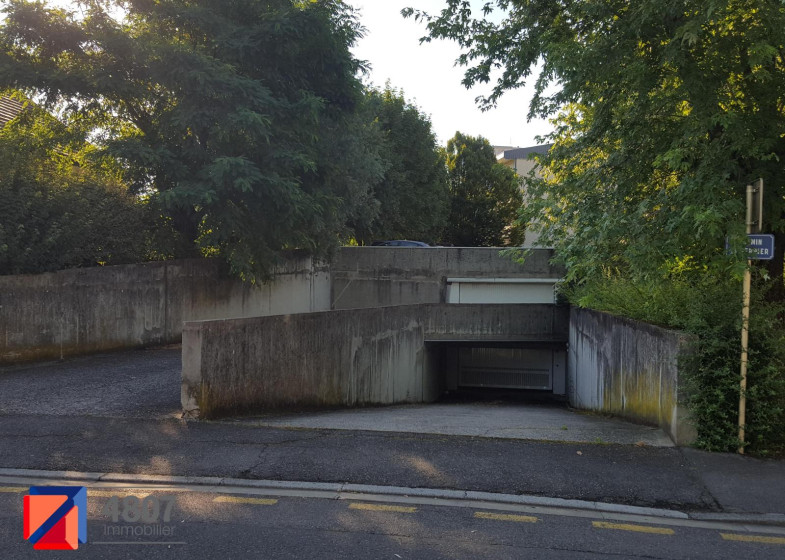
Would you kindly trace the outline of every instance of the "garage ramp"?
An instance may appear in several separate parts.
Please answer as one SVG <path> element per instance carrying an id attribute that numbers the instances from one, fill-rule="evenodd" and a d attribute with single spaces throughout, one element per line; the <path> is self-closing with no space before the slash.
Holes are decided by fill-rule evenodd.
<path id="1" fill-rule="evenodd" d="M 620 444 L 665 447 L 674 446 L 669 437 L 659 428 L 634 424 L 617 419 L 571 410 L 561 405 L 496 401 L 486 402 L 419 404 L 292 414 L 274 414 L 240 420 L 244 424 L 283 428 L 354 430 L 434 434 L 563 442 L 583 442 L 595 444 Z"/>

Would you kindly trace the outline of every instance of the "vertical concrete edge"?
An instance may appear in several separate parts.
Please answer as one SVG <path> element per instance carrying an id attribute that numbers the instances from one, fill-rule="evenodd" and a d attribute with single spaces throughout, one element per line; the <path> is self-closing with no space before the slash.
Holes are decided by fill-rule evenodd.
<path id="1" fill-rule="evenodd" d="M 202 340 L 203 336 L 201 323 L 185 323 L 182 332 L 182 365 L 181 388 L 181 404 L 183 412 L 186 417 L 198 418 L 200 414 L 200 405 L 198 397 L 202 391 Z"/>

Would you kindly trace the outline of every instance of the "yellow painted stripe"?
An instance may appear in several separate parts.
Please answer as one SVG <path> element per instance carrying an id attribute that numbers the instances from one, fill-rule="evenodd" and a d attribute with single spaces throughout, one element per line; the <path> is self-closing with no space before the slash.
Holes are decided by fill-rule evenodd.
<path id="1" fill-rule="evenodd" d="M 352 503 L 348 506 L 352 509 L 375 511 L 397 512 L 404 513 L 415 513 L 418 509 L 415 507 L 400 506 L 379 504 L 359 503 Z"/>
<path id="2" fill-rule="evenodd" d="M 780 544 L 785 545 L 785 538 L 781 537 L 760 536 L 754 535 L 731 534 L 725 533 L 721 533 L 722 539 L 731 541 L 752 542 L 770 544 Z"/>
<path id="3" fill-rule="evenodd" d="M 501 514 L 485 512 L 478 512 L 473 513 L 475 518 L 487 519 L 503 521 L 534 523 L 538 521 L 538 517 L 507 514 Z"/>
<path id="4" fill-rule="evenodd" d="M 674 530 L 668 528 L 645 526 L 641 525 L 623 524 L 610 523 L 606 522 L 595 521 L 592 525 L 596 528 L 611 529 L 647 533 L 667 535 L 674 535 Z"/>
<path id="5" fill-rule="evenodd" d="M 221 496 L 214 498 L 213 502 L 233 503 L 237 503 L 259 505 L 266 505 L 270 506 L 278 503 L 278 499 L 256 498 L 252 498 L 229 496 Z"/>
<path id="6" fill-rule="evenodd" d="M 29 489 L 25 487 L 0 487 L 0 493 L 4 492 L 7 493 L 20 493 L 25 492 Z"/>
<path id="7" fill-rule="evenodd" d="M 151 492 L 139 491 L 131 491 L 119 489 L 117 490 L 96 490 L 88 489 L 87 492 L 89 496 L 96 497 L 115 497 L 122 498 L 128 496 L 134 496 L 139 498 L 143 498 L 149 496 Z"/>

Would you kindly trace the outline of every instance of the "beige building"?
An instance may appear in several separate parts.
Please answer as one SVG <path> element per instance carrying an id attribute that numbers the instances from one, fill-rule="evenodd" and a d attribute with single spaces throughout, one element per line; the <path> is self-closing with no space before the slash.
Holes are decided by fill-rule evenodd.
<path id="1" fill-rule="evenodd" d="M 519 148 L 521 147 L 494 146 L 497 161 L 515 170 L 520 177 L 526 176 L 530 172 L 538 166 L 533 155 L 546 153 L 551 148 L 552 144 L 541 145 Z M 535 246 L 540 235 L 527 229 L 525 235 L 525 240 L 523 246 L 527 248 Z"/>
<path id="2" fill-rule="evenodd" d="M 544 144 L 535 146 L 519 148 L 508 147 L 504 146 L 500 147 L 495 147 L 498 162 L 514 169 L 519 176 L 524 176 L 536 166 L 536 162 L 533 158 L 535 154 L 546 154 L 553 144 Z"/>

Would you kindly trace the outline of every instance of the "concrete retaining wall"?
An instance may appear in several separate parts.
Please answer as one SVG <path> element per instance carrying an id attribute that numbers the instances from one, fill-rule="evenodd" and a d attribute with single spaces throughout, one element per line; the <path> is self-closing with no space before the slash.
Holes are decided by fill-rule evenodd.
<path id="1" fill-rule="evenodd" d="M 481 305 L 428 304 L 421 305 L 332 311 L 320 313 L 187 323 L 183 332 L 183 368 L 182 403 L 185 412 L 195 416 L 212 417 L 258 410 L 299 406 L 347 406 L 434 401 L 442 391 L 444 383 L 436 360 L 425 351 L 425 342 L 433 340 L 485 340 L 567 342 L 568 308 L 549 305 Z"/>
<path id="2" fill-rule="evenodd" d="M 330 306 L 330 277 L 326 267 L 315 267 L 309 257 L 294 257 L 277 271 L 275 281 L 269 285 L 250 287 L 230 277 L 219 260 L 187 260 L 69 270 L 37 275 L 0 276 L 0 364 L 49 359 L 115 349 L 179 342 L 184 321 L 228 317 L 241 317 L 324 310 Z"/>
<path id="3" fill-rule="evenodd" d="M 331 266 L 314 264 L 310 258 L 295 255 L 276 270 L 274 282 L 254 288 L 230 277 L 221 261 L 200 259 L 67 270 L 50 274 L 0 276 L 0 365 L 118 349 L 179 342 L 184 321 L 276 315 L 359 307 L 444 302 L 447 276 L 556 277 L 560 274 L 548 265 L 549 251 L 536 251 L 522 267 L 492 248 L 439 248 L 345 247 L 338 251 Z"/>
<path id="4" fill-rule="evenodd" d="M 553 251 L 542 249 L 532 250 L 522 265 L 508 257 L 500 255 L 501 248 L 417 248 L 395 247 L 344 247 L 337 254 L 331 266 L 332 278 L 332 309 L 362 308 L 420 303 L 443 303 L 449 301 L 447 290 L 447 278 L 509 278 L 545 279 L 562 278 L 564 269 L 548 264 Z"/>
<path id="5" fill-rule="evenodd" d="M 446 302 L 446 278 L 450 276 L 472 277 L 541 278 L 558 277 L 560 272 L 549 266 L 550 251 L 535 251 L 522 266 L 499 254 L 496 248 L 432 248 L 346 247 L 338 251 L 332 265 L 315 265 L 309 257 L 294 255 L 277 270 L 272 284 L 252 288 L 230 277 L 221 261 L 199 259 L 79 269 L 36 275 L 0 276 L 0 365 L 19 362 L 62 358 L 71 355 L 179 342 L 184 321 L 300 313 L 321 310 L 391 305 Z"/>
<path id="6" fill-rule="evenodd" d="M 572 308 L 570 314 L 568 370 L 568 394 L 571 405 L 577 408 L 609 413 L 640 422 L 659 426 L 665 430 L 678 445 L 688 444 L 695 439 L 694 429 L 686 422 L 686 410 L 679 403 L 679 383 L 678 356 L 687 341 L 686 335 L 640 322 L 586 309 Z"/>

